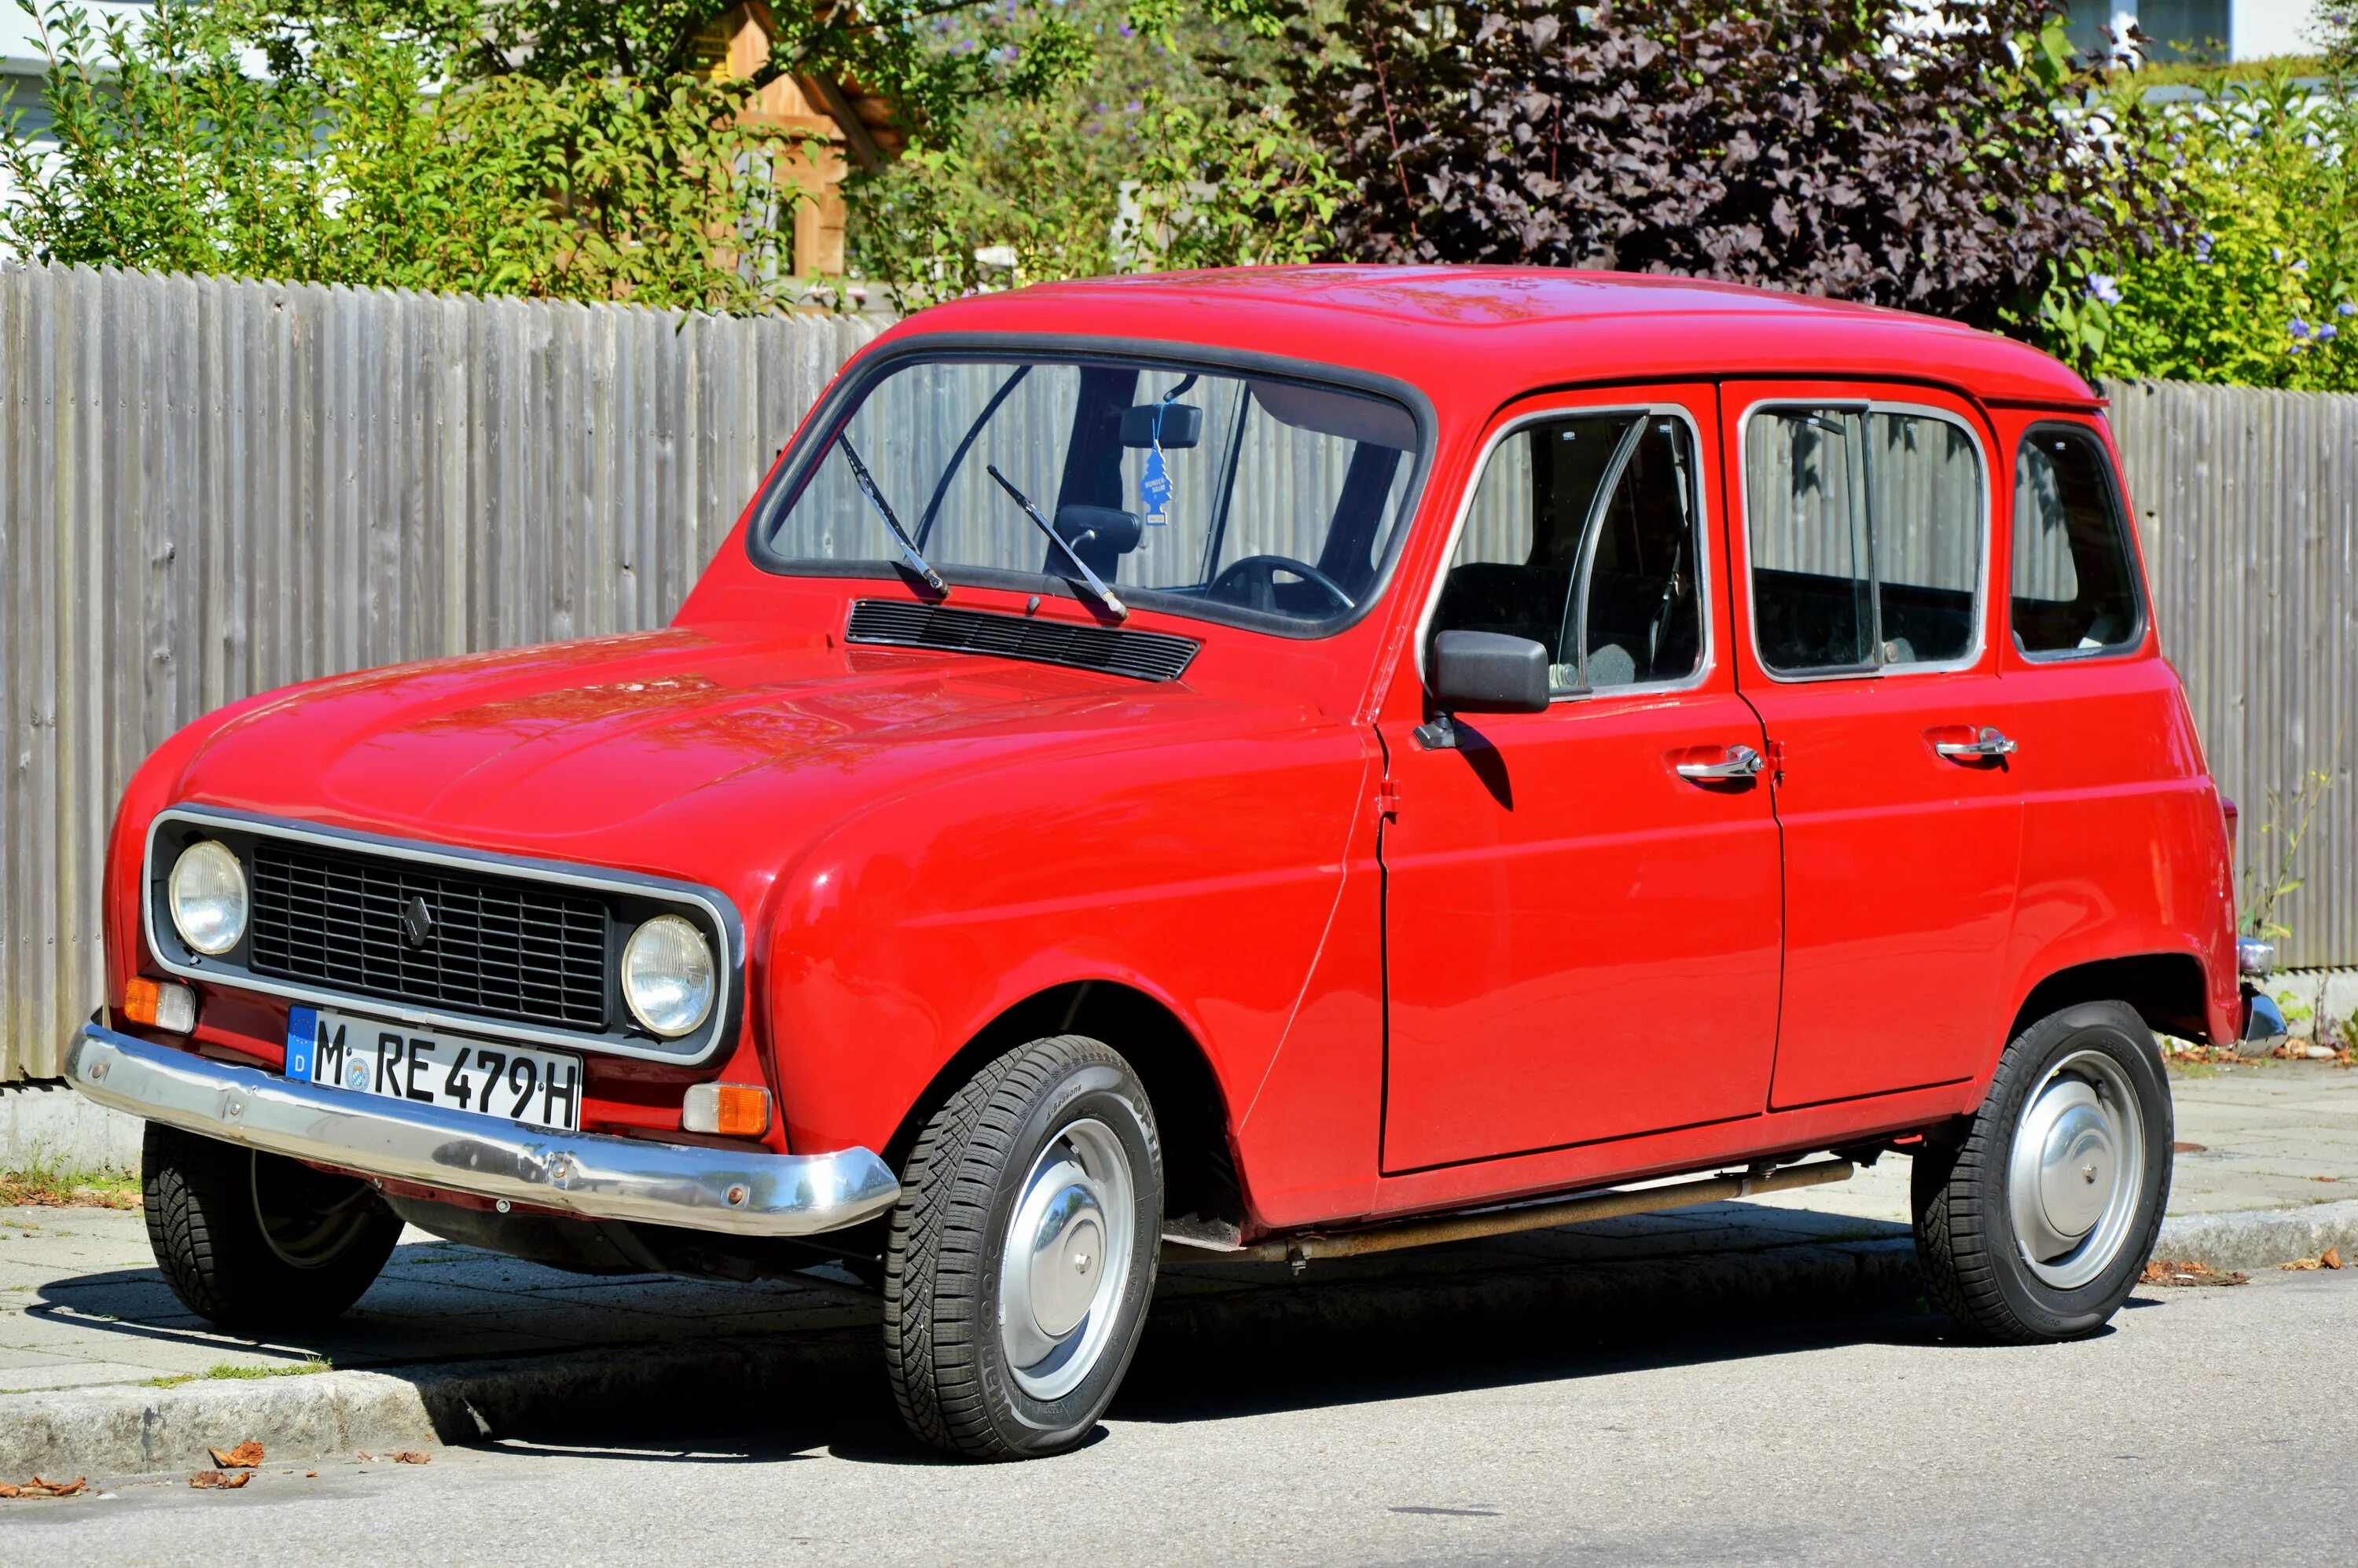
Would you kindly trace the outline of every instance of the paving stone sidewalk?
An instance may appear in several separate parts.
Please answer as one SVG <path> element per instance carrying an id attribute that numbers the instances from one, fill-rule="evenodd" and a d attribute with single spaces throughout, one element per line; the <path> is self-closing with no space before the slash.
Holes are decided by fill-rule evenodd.
<path id="1" fill-rule="evenodd" d="M 178 1305 L 155 1269 L 137 1212 L 56 1207 L 0 1209 L 0 1481 L 43 1465 L 120 1474 L 200 1460 L 203 1446 L 259 1434 L 276 1450 L 434 1441 L 597 1389 L 632 1399 L 702 1381 L 799 1376 L 787 1362 L 817 1352 L 872 1359 L 877 1310 L 847 1279 L 728 1284 L 656 1276 L 574 1276 L 408 1231 L 384 1275 L 350 1315 L 325 1332 L 266 1343 L 219 1334 Z M 1730 1204 L 1315 1266 L 1299 1279 L 1282 1266 L 1188 1262 L 1165 1268 L 1154 1331 L 1184 1335 L 1206 1324 L 1331 1323 L 1339 1330 L 1459 1311 L 1828 1309 L 1910 1301 L 1919 1291 L 1906 1224 L 1908 1162 L 1890 1156 L 1850 1183 Z M 2317 1065 L 2268 1063 L 2174 1076 L 2180 1152 L 2165 1239 L 2199 1242 L 2222 1267 L 2267 1267 L 2339 1237 L 2357 1262 L 2358 1074 Z M 334 1371 L 298 1372 L 323 1359 Z"/>

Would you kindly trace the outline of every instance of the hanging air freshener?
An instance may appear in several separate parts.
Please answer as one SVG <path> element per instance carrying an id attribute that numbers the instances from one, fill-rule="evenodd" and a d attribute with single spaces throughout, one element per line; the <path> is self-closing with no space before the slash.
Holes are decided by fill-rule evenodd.
<path id="1" fill-rule="evenodd" d="M 1140 485 L 1141 501 L 1147 524 L 1154 526 L 1166 526 L 1173 486 L 1160 438 L 1163 414 L 1171 403 L 1167 396 L 1155 406 L 1152 445 L 1145 461 Z"/>

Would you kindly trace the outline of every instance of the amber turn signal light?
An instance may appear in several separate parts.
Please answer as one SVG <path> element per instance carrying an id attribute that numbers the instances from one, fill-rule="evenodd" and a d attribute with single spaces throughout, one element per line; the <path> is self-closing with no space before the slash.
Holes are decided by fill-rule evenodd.
<path id="1" fill-rule="evenodd" d="M 191 987 L 135 977 L 127 981 L 124 1011 L 129 1021 L 178 1033 L 189 1033 L 194 1029 L 197 1015 L 196 996 Z"/>
<path id="2" fill-rule="evenodd" d="M 765 1087 L 715 1082 L 696 1085 L 687 1089 L 683 1108 L 682 1127 L 687 1131 L 755 1138 L 766 1132 L 770 1122 L 771 1097 Z"/>

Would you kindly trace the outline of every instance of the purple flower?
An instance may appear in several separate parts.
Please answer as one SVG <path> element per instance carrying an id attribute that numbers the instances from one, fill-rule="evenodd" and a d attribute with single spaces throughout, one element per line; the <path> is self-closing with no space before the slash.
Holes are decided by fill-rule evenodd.
<path id="1" fill-rule="evenodd" d="M 2358 304 L 2346 299 L 2337 304 L 2336 308 L 2337 313 L 2346 318 L 2358 314 Z"/>
<path id="2" fill-rule="evenodd" d="M 2196 237 L 2194 251 L 2194 259 L 2198 264 L 2208 265 L 2212 260 L 2215 237 L 2209 232 L 2201 232 Z"/>
<path id="3" fill-rule="evenodd" d="M 1117 30 L 1120 37 L 1128 38 L 1135 36 L 1135 30 L 1131 25 L 1126 21 L 1120 24 Z"/>
<path id="4" fill-rule="evenodd" d="M 2331 341 L 2338 339 L 2339 328 L 2328 322 L 2316 329 L 2316 337 L 2320 341 Z"/>
<path id="5" fill-rule="evenodd" d="M 2087 295 L 2103 305 L 2115 306 L 2121 303 L 2123 297 L 2115 277 L 2109 275 L 2091 274 L 2087 282 Z"/>
<path id="6" fill-rule="evenodd" d="M 2306 340 L 2312 336 L 2312 328 L 2302 319 L 2297 316 L 2289 321 L 2289 333 L 2294 340 Z"/>

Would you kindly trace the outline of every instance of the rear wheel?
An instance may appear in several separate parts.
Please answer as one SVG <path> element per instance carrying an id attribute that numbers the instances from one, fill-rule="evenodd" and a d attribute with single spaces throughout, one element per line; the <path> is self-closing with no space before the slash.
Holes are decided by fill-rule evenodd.
<path id="1" fill-rule="evenodd" d="M 2136 1283 L 2158 1236 L 2171 1174 L 2172 1106 L 2158 1046 L 2140 1016 L 2124 1003 L 2082 1003 L 2041 1019 L 2008 1044 L 1982 1108 L 1951 1139 L 1932 1141 L 1915 1161 L 1912 1180 L 1918 1252 L 1933 1301 L 1976 1337 L 2019 1344 L 2066 1339 L 2094 1332 L 2111 1318 Z"/>
<path id="2" fill-rule="evenodd" d="M 382 1271 L 403 1225 L 367 1183 L 157 1123 L 147 1124 L 143 1149 L 144 1204 L 152 1251 L 174 1294 L 193 1311 L 228 1330 L 300 1328 L 330 1321 L 351 1307 Z"/>
<path id="3" fill-rule="evenodd" d="M 1034 1042 L 991 1061 L 957 1091 L 923 1130 L 903 1175 L 903 1195 L 892 1217 L 885 1276 L 887 1365 L 897 1403 L 914 1434 L 945 1452 L 979 1460 L 1037 1457 L 1066 1451 L 1085 1439 L 1112 1399 L 1134 1351 L 1155 1277 L 1162 1213 L 1160 1151 L 1152 1107 L 1130 1064 L 1102 1043 L 1070 1034 Z"/>

